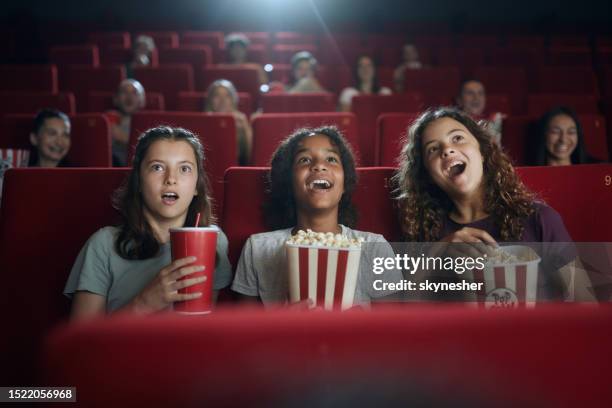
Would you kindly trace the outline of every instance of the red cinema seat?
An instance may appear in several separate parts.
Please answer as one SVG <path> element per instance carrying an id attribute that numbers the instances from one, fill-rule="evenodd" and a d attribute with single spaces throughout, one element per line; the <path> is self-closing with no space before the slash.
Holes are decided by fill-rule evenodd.
<path id="1" fill-rule="evenodd" d="M 71 126 L 71 146 L 66 158 L 71 167 L 110 167 L 112 163 L 110 125 L 107 118 L 102 114 L 79 114 L 70 116 Z M 3 131 L 0 140 L 0 146 L 27 149 L 31 147 L 29 137 L 32 127 L 34 116 L 22 114 L 5 115 L 2 122 Z"/>
<path id="2" fill-rule="evenodd" d="M 242 32 L 249 40 L 251 43 L 251 45 L 257 46 L 261 46 L 267 49 L 270 45 L 272 41 L 271 38 L 271 33 L 267 32 Z"/>
<path id="3" fill-rule="evenodd" d="M 527 97 L 527 115 L 538 116 L 542 115 L 552 108 L 559 106 L 566 106 L 571 108 L 578 113 L 587 113 L 594 114 L 598 113 L 598 99 L 595 95 L 587 94 L 582 95 L 572 94 L 550 94 L 529 94 Z"/>
<path id="4" fill-rule="evenodd" d="M 535 118 L 528 116 L 510 116 L 503 120 L 502 129 L 502 146 L 511 159 L 513 164 L 516 166 L 526 165 L 529 160 L 529 152 L 527 151 L 529 147 L 528 141 L 529 135 L 533 134 L 535 123 Z"/>
<path id="5" fill-rule="evenodd" d="M 129 162 L 131 162 L 138 136 L 148 129 L 163 125 L 183 127 L 198 135 L 205 149 L 205 167 L 211 184 L 215 207 L 215 214 L 221 220 L 223 193 L 223 176 L 227 168 L 238 165 L 238 159 L 235 122 L 233 116 L 226 114 L 177 112 L 141 112 L 133 115 L 132 120 L 129 147 Z"/>
<path id="6" fill-rule="evenodd" d="M 67 114 L 71 115 L 76 113 L 76 105 L 73 93 L 54 93 L 32 92 L 0 92 L 0 111 L 2 114 L 11 113 L 35 113 L 44 108 L 52 108 L 57 109 Z"/>
<path id="7" fill-rule="evenodd" d="M 317 78 L 325 89 L 331 92 L 338 94 L 346 87 L 349 87 L 353 85 L 353 76 L 350 65 L 336 65 L 334 66 L 319 66 L 317 72 Z"/>
<path id="8" fill-rule="evenodd" d="M 543 61 L 542 49 L 535 46 L 534 47 L 524 48 L 507 47 L 505 48 L 495 48 L 487 50 L 485 60 L 486 64 L 490 66 L 510 68 L 508 67 L 530 67 L 540 65 Z"/>
<path id="9" fill-rule="evenodd" d="M 219 79 L 226 79 L 232 82 L 239 92 L 245 92 L 249 93 L 254 101 L 257 101 L 260 89 L 259 72 L 257 68 L 253 67 L 242 67 L 215 66 L 204 68 L 196 71 L 197 89 L 205 91 L 212 82 Z"/>
<path id="10" fill-rule="evenodd" d="M 521 67 L 482 67 L 476 69 L 473 73 L 473 77 L 479 80 L 483 83 L 488 94 L 503 94 L 507 96 L 511 104 L 511 113 L 516 114 L 524 113 L 525 98 L 527 91 L 527 77 L 525 69 Z"/>
<path id="11" fill-rule="evenodd" d="M 98 67 L 100 64 L 100 59 L 99 50 L 97 45 L 67 45 L 63 46 L 57 46 L 51 47 L 49 54 L 49 58 L 52 63 L 59 65 L 85 65 L 91 67 Z"/>
<path id="12" fill-rule="evenodd" d="M 438 67 L 434 68 L 410 69 L 405 70 L 404 81 L 404 90 L 408 92 L 420 92 L 423 96 L 429 93 L 438 94 L 446 92 L 451 93 L 459 88 L 460 80 L 460 73 L 458 68 L 454 67 Z"/>
<path id="13" fill-rule="evenodd" d="M 247 61 L 250 63 L 256 63 L 264 65 L 270 62 L 270 58 L 268 50 L 265 46 L 261 45 L 249 45 L 247 49 Z M 226 47 L 222 47 L 219 51 L 215 57 L 215 61 L 219 63 L 229 63 L 230 61 L 228 50 Z"/>
<path id="14" fill-rule="evenodd" d="M 375 154 L 377 123 L 377 119 L 380 114 L 385 113 L 401 112 L 405 113 L 420 112 L 423 107 L 423 100 L 420 94 L 416 93 L 409 94 L 389 95 L 382 96 L 380 95 L 357 95 L 352 100 L 351 110 L 357 117 L 359 121 L 359 148 L 362 166 L 370 166 L 374 165 L 376 159 Z"/>
<path id="15" fill-rule="evenodd" d="M 609 148 L 606 136 L 606 121 L 603 116 L 596 114 L 579 114 L 579 120 L 583 128 L 586 149 L 589 155 L 600 161 L 609 161 L 610 157 L 608 153 L 609 152 Z"/>
<path id="16" fill-rule="evenodd" d="M 482 48 L 478 48 L 474 45 L 466 44 L 466 48 L 444 48 L 436 50 L 434 58 L 436 59 L 437 65 L 444 66 L 459 66 L 464 76 L 471 73 L 474 69 L 483 65 L 485 60 L 484 51 Z"/>
<path id="17" fill-rule="evenodd" d="M 499 44 L 500 40 L 497 36 L 493 35 L 481 35 L 467 34 L 463 34 L 457 39 L 459 44 L 463 47 L 467 48 L 471 47 L 477 49 L 489 49 L 497 47 Z"/>
<path id="18" fill-rule="evenodd" d="M 104 112 L 108 110 L 114 109 L 113 98 L 115 93 L 111 92 L 90 92 L 88 95 L 88 112 Z M 165 104 L 163 95 L 155 92 L 146 92 L 145 95 L 146 104 L 144 110 L 161 111 L 165 110 Z"/>
<path id="19" fill-rule="evenodd" d="M 177 32 L 171 31 L 150 31 L 148 32 L 141 32 L 137 34 L 132 38 L 136 39 L 140 35 L 146 35 L 152 37 L 154 41 L 157 48 L 171 48 L 179 46 L 179 37 Z"/>
<path id="20" fill-rule="evenodd" d="M 251 164 L 255 166 L 263 166 L 268 165 L 271 157 L 281 141 L 298 129 L 304 127 L 318 127 L 326 125 L 333 125 L 339 128 L 353 148 L 357 156 L 359 155 L 357 131 L 357 119 L 355 115 L 351 113 L 278 113 L 270 114 L 266 113 L 259 115 L 253 119 L 252 123 L 253 129 L 253 143 L 251 159 Z"/>
<path id="21" fill-rule="evenodd" d="M 607 98 L 612 98 L 612 66 L 609 67 L 603 67 L 601 70 L 601 87 L 603 95 Z"/>
<path id="22" fill-rule="evenodd" d="M 67 67 L 60 69 L 61 74 L 60 89 L 64 91 L 74 92 L 78 106 L 79 111 L 86 111 L 87 107 L 87 101 L 89 93 L 93 91 L 97 91 L 114 92 L 118 87 L 121 81 L 126 78 L 126 71 L 124 66 L 117 65 L 113 66 L 107 66 L 95 68 L 88 67 L 74 66 Z"/>
<path id="23" fill-rule="evenodd" d="M 223 45 L 224 40 L 224 36 L 222 32 L 212 31 L 186 31 L 181 34 L 180 41 L 181 45 L 206 45 L 210 46 L 213 52 L 218 51 Z"/>
<path id="24" fill-rule="evenodd" d="M 78 402 L 87 407 L 136 406 L 156 407 L 175 406 L 190 408 L 206 406 L 242 407 L 367 406 L 375 405 L 395 407 L 421 406 L 434 407 L 466 406 L 595 407 L 606 406 L 612 397 L 607 376 L 601 374 L 609 370 L 612 310 L 609 305 L 594 307 L 557 305 L 527 310 L 486 310 L 437 304 L 381 309 L 371 312 L 327 313 L 297 313 L 287 310 L 265 311 L 260 310 L 218 311 L 203 319 L 191 319 L 170 315 L 148 317 L 126 316 L 61 327 L 46 340 L 44 351 L 45 384 L 76 386 Z"/>
<path id="25" fill-rule="evenodd" d="M 336 99 L 334 94 L 327 92 L 314 92 L 312 93 L 270 93 L 261 95 L 261 104 L 263 112 L 268 113 L 288 113 L 311 112 L 336 112 Z"/>
<path id="26" fill-rule="evenodd" d="M 131 60 L 132 56 L 132 50 L 129 48 L 125 48 L 121 46 L 111 46 L 101 49 L 101 63 L 103 66 L 110 65 L 125 65 Z M 158 60 L 158 50 L 154 49 L 151 55 L 151 59 L 150 64 L 151 67 L 156 67 L 159 65 Z"/>
<path id="27" fill-rule="evenodd" d="M 142 84 L 147 91 L 161 92 L 164 96 L 165 103 L 168 110 L 176 110 L 178 103 L 178 92 L 183 91 L 195 91 L 193 68 L 188 64 L 169 64 L 164 66 L 160 66 L 155 68 L 149 67 L 136 68 L 134 71 L 135 76 Z"/>
<path id="28" fill-rule="evenodd" d="M 58 73 L 56 65 L 0 65 L 0 88 L 3 91 L 25 91 L 44 92 L 57 93 L 59 89 L 58 84 Z"/>
<path id="29" fill-rule="evenodd" d="M 213 52 L 210 46 L 202 45 L 181 45 L 180 47 L 170 48 L 160 48 L 158 52 L 159 63 L 164 65 L 177 63 L 184 64 L 191 64 L 195 70 L 199 68 L 212 64 L 213 60 Z"/>
<path id="30" fill-rule="evenodd" d="M 103 226 L 116 224 L 119 219 L 111 203 L 111 194 L 121 183 L 128 172 L 124 169 L 9 169 L 4 176 L 4 191 L 0 213 L 0 252 L 5 290 L 1 307 L 2 321 L 19 332 L 19 336 L 2 336 L 2 349 L 12 351 L 6 355 L 1 372 L 3 383 L 20 384 L 33 384 L 37 379 L 36 362 L 42 340 L 47 331 L 68 317 L 70 302 L 62 294 L 69 273 L 79 251 L 91 234 Z M 23 288 L 27 286 L 28 296 L 23 296 Z"/>
<path id="31" fill-rule="evenodd" d="M 111 46 L 117 46 L 125 48 L 131 48 L 131 40 L 129 32 L 115 31 L 111 31 L 109 32 L 98 32 L 90 33 L 88 36 L 90 42 L 98 45 L 99 48 L 105 48 Z"/>
<path id="32" fill-rule="evenodd" d="M 314 34 L 301 33 L 299 32 L 275 32 L 273 35 L 273 41 L 275 44 L 298 45 L 309 44 L 313 45 L 316 43 Z"/>
<path id="33" fill-rule="evenodd" d="M 403 113 L 390 113 L 380 115 L 378 119 L 378 125 L 376 149 L 376 161 L 375 165 L 380 166 L 396 167 L 399 163 L 399 158 L 403 145 L 407 139 L 409 127 L 414 121 L 418 117 L 418 113 L 411 114 Z"/>
<path id="34" fill-rule="evenodd" d="M 221 225 L 229 240 L 229 257 L 232 265 L 236 265 L 246 239 L 252 234 L 267 231 L 263 217 L 262 206 L 266 199 L 266 175 L 269 168 L 265 167 L 236 167 L 228 170 L 225 175 L 225 193 L 223 217 Z M 358 209 L 358 218 L 357 229 L 382 234 L 389 241 L 398 240 L 400 234 L 394 202 L 391 198 L 391 189 L 389 180 L 395 170 L 391 168 L 357 168 L 358 182 L 353 198 L 353 202 Z M 245 197 L 248 197 L 248 205 L 245 205 Z M 236 220 L 248 220 L 248 222 L 236 222 Z"/>
<path id="35" fill-rule="evenodd" d="M 612 219 L 607 214 L 612 205 L 612 194 L 610 194 L 610 176 L 612 172 L 612 164 L 595 164 L 593 165 L 553 166 L 529 167 L 518 168 L 517 171 L 526 185 L 541 196 L 546 202 L 560 213 L 565 225 L 573 240 L 579 242 L 612 242 Z"/>
<path id="36" fill-rule="evenodd" d="M 177 111 L 200 112 L 204 111 L 207 94 L 206 92 L 200 92 L 184 91 L 178 93 L 178 104 Z M 242 112 L 249 117 L 253 112 L 253 102 L 250 94 L 245 92 L 239 92 L 238 110 Z"/>
<path id="37" fill-rule="evenodd" d="M 598 95 L 599 93 L 597 82 L 594 71 L 590 68 L 578 67 L 537 67 L 532 73 L 531 84 L 530 91 L 536 93 L 560 93 L 589 94 Z"/>
<path id="38" fill-rule="evenodd" d="M 568 66 L 589 67 L 593 64 L 593 59 L 590 47 L 586 46 L 582 47 L 556 47 L 548 49 L 547 61 L 546 59 L 547 64 L 557 66 Z"/>

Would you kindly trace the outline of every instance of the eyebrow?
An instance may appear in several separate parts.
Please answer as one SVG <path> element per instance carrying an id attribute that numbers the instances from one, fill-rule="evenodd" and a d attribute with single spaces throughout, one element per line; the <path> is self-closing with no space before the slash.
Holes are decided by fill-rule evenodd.
<path id="1" fill-rule="evenodd" d="M 312 149 L 302 147 L 296 151 L 296 155 L 306 151 L 311 151 Z M 331 148 L 327 148 L 329 149 L 324 149 L 325 151 L 330 152 L 335 154 L 340 155 L 339 151 L 337 149 Z"/>
<path id="2" fill-rule="evenodd" d="M 148 164 L 155 162 L 166 163 L 164 160 L 159 159 L 152 159 L 146 162 Z M 191 161 L 187 160 L 183 160 L 178 163 L 179 165 L 182 164 L 186 164 L 184 163 L 190 164 L 196 166 L 194 165 L 196 164 Z"/>

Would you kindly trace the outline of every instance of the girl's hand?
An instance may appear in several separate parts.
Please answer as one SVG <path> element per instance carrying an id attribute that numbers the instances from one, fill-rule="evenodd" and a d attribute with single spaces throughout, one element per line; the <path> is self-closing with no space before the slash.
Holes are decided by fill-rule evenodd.
<path id="1" fill-rule="evenodd" d="M 178 290 L 206 281 L 206 276 L 186 279 L 178 281 L 178 279 L 196 272 L 204 270 L 204 266 L 200 265 L 188 265 L 197 259 L 194 257 L 187 257 L 173 261 L 167 266 L 161 269 L 155 278 L 136 298 L 134 302 L 134 308 L 139 311 L 155 312 L 166 308 L 175 302 L 189 300 L 201 297 L 203 293 L 199 292 L 189 294 L 179 294 Z"/>
<path id="2" fill-rule="evenodd" d="M 434 255 L 439 255 L 443 253 L 445 256 L 458 257 L 470 257 L 474 258 L 481 257 L 485 254 L 492 255 L 492 248 L 498 247 L 497 243 L 491 235 L 485 231 L 480 229 L 468 227 L 465 227 L 457 231 L 444 237 L 438 244 L 434 245 Z"/>

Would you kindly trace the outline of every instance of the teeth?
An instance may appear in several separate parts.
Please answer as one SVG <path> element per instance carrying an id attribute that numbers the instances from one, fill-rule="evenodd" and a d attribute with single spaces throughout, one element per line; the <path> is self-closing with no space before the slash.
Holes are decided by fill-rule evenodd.
<path id="1" fill-rule="evenodd" d="M 329 181 L 322 179 L 318 179 L 311 182 L 311 188 L 331 188 L 331 184 Z"/>
<path id="2" fill-rule="evenodd" d="M 178 195 L 175 193 L 165 193 L 161 196 L 164 198 L 178 198 Z"/>

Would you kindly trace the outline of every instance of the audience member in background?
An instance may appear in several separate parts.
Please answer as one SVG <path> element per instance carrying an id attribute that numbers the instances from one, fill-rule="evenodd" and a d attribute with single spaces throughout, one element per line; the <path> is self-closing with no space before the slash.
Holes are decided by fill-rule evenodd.
<path id="1" fill-rule="evenodd" d="M 204 111 L 208 112 L 223 113 L 229 113 L 233 115 L 235 120 L 237 133 L 238 157 L 240 165 L 245 165 L 249 163 L 252 143 L 252 129 L 246 115 L 238 110 L 239 95 L 232 82 L 224 79 L 214 81 L 208 88 Z"/>
<path id="2" fill-rule="evenodd" d="M 113 99 L 115 109 L 106 113 L 111 123 L 112 146 L 113 166 L 127 166 L 128 147 L 131 125 L 131 119 L 132 115 L 145 107 L 146 97 L 144 88 L 139 81 L 132 79 L 126 79 L 121 82 Z"/>
<path id="3" fill-rule="evenodd" d="M 253 67 L 257 69 L 259 78 L 260 85 L 268 84 L 268 78 L 266 73 L 261 65 L 257 63 L 248 61 L 248 49 L 250 42 L 248 38 L 243 33 L 230 33 L 225 38 L 225 46 L 227 51 L 228 65 L 237 65 L 245 67 Z"/>
<path id="4" fill-rule="evenodd" d="M 560 216 L 555 210 L 536 198 L 524 185 L 512 167 L 510 159 L 482 128 L 467 114 L 450 107 L 426 111 L 414 122 L 409 131 L 408 143 L 402 149 L 401 164 L 396 177 L 400 194 L 400 221 L 406 240 L 410 242 L 443 242 L 434 248 L 474 257 L 489 253 L 498 242 L 553 243 L 569 243 L 571 239 Z M 594 296 L 589 291 L 590 280 L 575 267 L 575 251 L 567 247 L 548 245 L 545 249 L 553 253 L 541 253 L 542 259 L 538 299 L 573 300 L 592 300 Z"/>
<path id="5" fill-rule="evenodd" d="M 300 51 L 293 56 L 291 60 L 291 83 L 286 88 L 286 92 L 291 93 L 318 92 L 324 92 L 326 91 L 316 78 L 317 61 L 311 53 L 307 51 Z"/>
<path id="6" fill-rule="evenodd" d="M 69 151 L 71 144 L 71 125 L 70 120 L 66 114 L 60 111 L 53 109 L 44 109 L 38 112 L 34 120 L 32 132 L 30 134 L 30 141 L 33 147 L 31 153 L 29 166 L 34 167 L 67 167 L 68 165 L 65 158 Z"/>
<path id="7" fill-rule="evenodd" d="M 266 222 L 271 231 L 252 235 L 247 241 L 242 251 L 232 288 L 246 299 L 259 300 L 267 307 L 286 304 L 288 297 L 288 282 L 285 241 L 299 230 L 311 229 L 315 232 L 340 234 L 353 239 L 363 238 L 366 243 L 378 243 L 384 245 L 372 245 L 370 250 L 363 249 L 355 299 L 355 304 L 368 304 L 372 298 L 383 296 L 390 293 L 375 291 L 372 286 L 373 273 L 371 256 L 393 256 L 392 250 L 381 235 L 352 229 L 356 222 L 356 211 L 351 201 L 351 197 L 357 182 L 354 157 L 349 144 L 335 127 L 322 127 L 314 129 L 300 129 L 285 139 L 273 154 L 269 176 L 269 199 L 264 208 Z M 385 273 L 385 278 L 395 282 L 401 280 L 401 272 L 393 270 Z"/>
<path id="8" fill-rule="evenodd" d="M 339 98 L 340 110 L 343 111 L 350 111 L 352 98 L 356 95 L 363 94 L 367 94 L 389 95 L 393 92 L 389 88 L 380 86 L 376 71 L 376 67 L 372 58 L 365 55 L 358 57 L 354 72 L 354 87 L 346 87 L 341 93 Z"/>
<path id="9" fill-rule="evenodd" d="M 576 114 L 572 109 L 565 107 L 556 107 L 544 114 L 540 119 L 537 128 L 537 134 L 535 138 L 532 150 L 534 156 L 532 165 L 564 165 L 594 163 L 596 161 L 587 154 L 585 146 L 583 128 Z"/>
<path id="10" fill-rule="evenodd" d="M 476 121 L 482 121 L 489 132 L 493 137 L 495 142 L 501 144 L 502 128 L 502 121 L 506 116 L 499 112 L 495 112 L 489 115 L 485 115 L 486 105 L 486 91 L 483 83 L 476 79 L 469 79 L 463 81 L 460 86 L 459 91 L 456 97 L 456 103 L 459 109 Z"/>
<path id="11" fill-rule="evenodd" d="M 405 91 L 404 76 L 406 69 L 420 69 L 424 67 L 420 60 L 417 48 L 414 44 L 407 43 L 403 45 L 402 52 L 402 61 L 399 66 L 395 69 L 393 77 L 394 77 L 395 92 L 400 93 Z"/>
<path id="12" fill-rule="evenodd" d="M 134 68 L 147 66 L 151 66 L 152 54 L 156 47 L 152 37 L 145 35 L 140 35 L 133 41 L 131 60 L 127 63 L 126 68 L 128 78 L 134 78 Z"/>
<path id="13" fill-rule="evenodd" d="M 145 314 L 171 310 L 174 302 L 198 298 L 202 293 L 180 294 L 177 290 L 202 282 L 204 278 L 189 278 L 190 274 L 203 269 L 202 265 L 193 265 L 194 259 L 189 257 L 171 261 L 170 228 L 194 226 L 200 213 L 199 227 L 214 225 L 208 179 L 204 169 L 204 152 L 198 137 L 185 129 L 162 126 L 147 131 L 138 139 L 132 169 L 125 183 L 115 193 L 114 202 L 123 219 L 119 226 L 107 226 L 94 233 L 81 250 L 73 266 L 63 293 L 72 299 L 72 319 L 83 319 L 112 313 L 118 311 Z M 228 242 L 226 237 L 221 231 L 218 235 L 213 290 L 219 290 L 231 282 L 231 266 L 227 257 Z"/>

